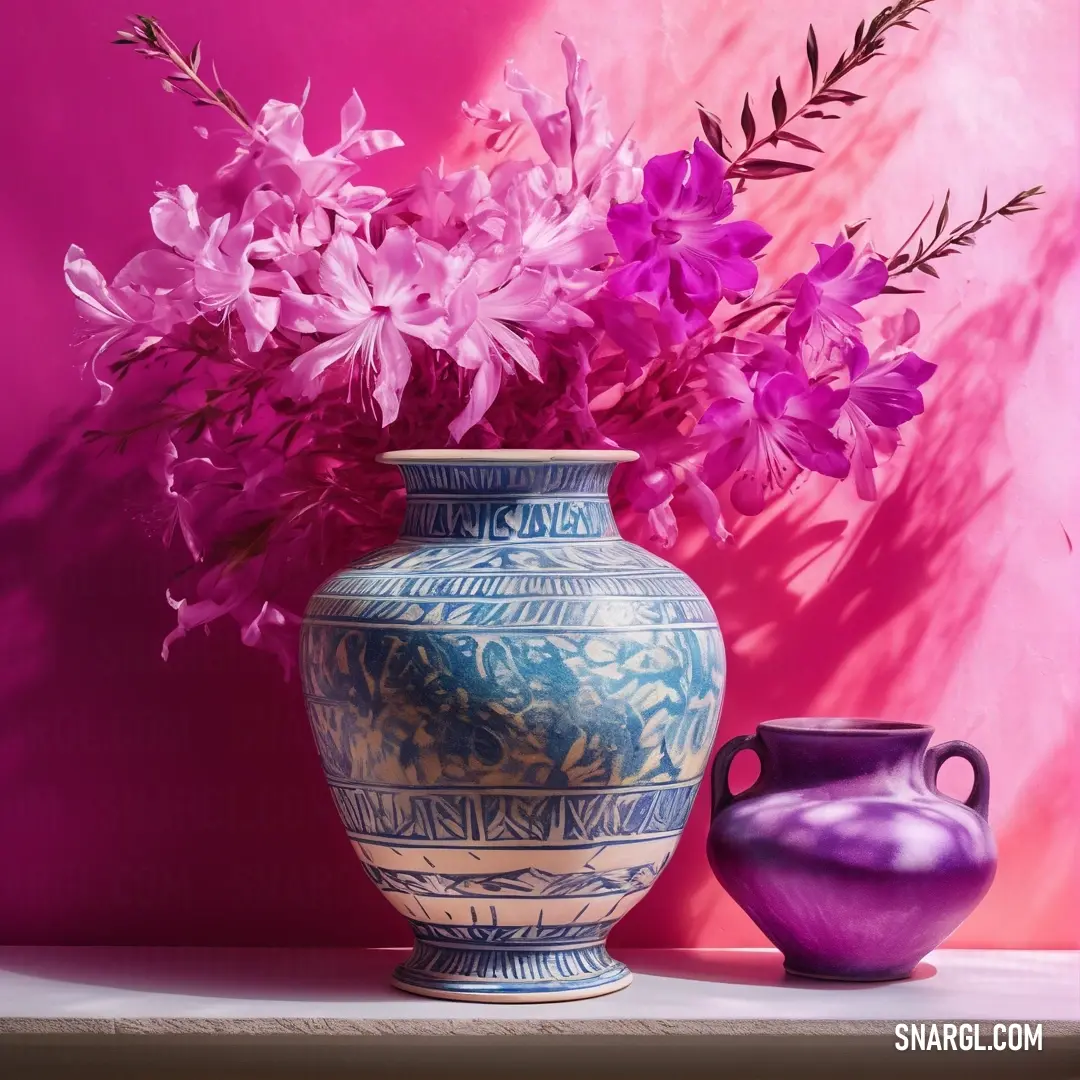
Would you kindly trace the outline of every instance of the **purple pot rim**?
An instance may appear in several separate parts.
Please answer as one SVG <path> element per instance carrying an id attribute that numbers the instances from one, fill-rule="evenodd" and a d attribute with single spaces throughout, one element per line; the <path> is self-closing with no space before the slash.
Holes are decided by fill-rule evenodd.
<path id="1" fill-rule="evenodd" d="M 856 717 L 797 717 L 764 721 L 758 725 L 758 731 L 823 735 L 843 737 L 862 736 L 883 736 L 907 734 L 933 734 L 933 727 L 919 723 Z"/>

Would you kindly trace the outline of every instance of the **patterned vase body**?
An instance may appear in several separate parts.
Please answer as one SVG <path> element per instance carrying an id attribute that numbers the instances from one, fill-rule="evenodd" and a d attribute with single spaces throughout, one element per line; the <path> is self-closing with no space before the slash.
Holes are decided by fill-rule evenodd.
<path id="1" fill-rule="evenodd" d="M 414 953 L 395 973 L 395 986 L 430 996 L 490 1001 L 541 1001 L 596 996 L 628 985 L 631 973 L 607 954 L 605 940 L 614 923 L 640 901 L 673 852 L 690 810 L 713 741 L 724 684 L 724 648 L 709 601 L 682 572 L 620 537 L 606 495 L 615 463 L 635 456 L 626 452 L 443 452 L 386 454 L 404 473 L 408 503 L 400 539 L 332 577 L 310 601 L 303 628 L 302 669 L 308 710 L 331 791 L 367 874 L 415 930 Z"/>
<path id="2" fill-rule="evenodd" d="M 713 768 L 713 819 L 708 842 L 708 856 L 717 879 L 781 952 L 789 972 L 812 977 L 859 981 L 900 979 L 909 976 L 919 961 L 958 927 L 988 891 L 996 870 L 996 848 L 987 822 L 989 783 L 986 761 L 976 748 L 962 742 L 946 742 L 927 750 L 934 729 L 914 724 L 835 719 L 770 721 L 759 725 L 756 735 L 736 737 L 719 750 Z M 969 760 L 976 779 L 966 804 L 938 793 L 935 780 L 942 761 L 956 755 Z M 736 752 L 753 749 L 762 761 L 760 778 L 747 791 L 732 796 L 726 774 Z"/>

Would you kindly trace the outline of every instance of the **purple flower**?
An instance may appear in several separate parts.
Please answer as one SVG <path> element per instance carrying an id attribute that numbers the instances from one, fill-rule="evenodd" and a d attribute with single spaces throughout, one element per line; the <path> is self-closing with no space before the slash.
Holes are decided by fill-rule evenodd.
<path id="1" fill-rule="evenodd" d="M 854 245 L 840 236 L 833 245 L 815 244 L 818 255 L 818 265 L 809 272 L 797 274 L 787 281 L 779 294 L 794 304 L 786 320 L 787 348 L 794 353 L 805 342 L 818 353 L 826 351 L 829 344 L 852 340 L 863 317 L 854 305 L 880 294 L 888 282 L 888 272 L 884 261 L 872 255 L 856 266 Z"/>
<path id="2" fill-rule="evenodd" d="M 732 185 L 724 180 L 725 166 L 718 154 L 700 139 L 695 141 L 693 153 L 681 151 L 652 158 L 644 167 L 643 201 L 612 205 L 608 215 L 608 227 L 626 265 L 612 276 L 608 285 L 617 296 L 642 296 L 658 306 L 670 295 L 679 311 L 711 311 L 722 297 L 732 303 L 745 300 L 758 281 L 757 267 L 750 259 L 764 248 L 771 236 L 755 222 L 743 221 L 722 224 L 733 210 Z"/>
<path id="3" fill-rule="evenodd" d="M 839 478 L 845 477 L 850 469 L 844 445 L 830 430 L 840 413 L 846 394 L 822 384 L 813 385 L 793 370 L 764 371 L 746 370 L 726 359 L 715 373 L 722 396 L 707 409 L 698 426 L 698 434 L 704 434 L 711 445 L 703 463 L 704 483 L 713 490 L 733 475 L 737 476 L 730 493 L 733 507 L 745 516 L 760 513 L 769 497 L 787 488 L 801 468 Z"/>
<path id="4" fill-rule="evenodd" d="M 937 366 L 924 360 L 912 351 L 902 351 L 872 363 L 866 347 L 859 342 L 848 349 L 847 360 L 851 380 L 846 401 L 841 409 L 837 431 L 849 449 L 858 496 L 869 501 L 876 498 L 876 485 L 873 472 L 881 460 L 887 460 L 899 444 L 899 426 L 923 412 L 924 401 L 918 388 L 933 375 Z"/>

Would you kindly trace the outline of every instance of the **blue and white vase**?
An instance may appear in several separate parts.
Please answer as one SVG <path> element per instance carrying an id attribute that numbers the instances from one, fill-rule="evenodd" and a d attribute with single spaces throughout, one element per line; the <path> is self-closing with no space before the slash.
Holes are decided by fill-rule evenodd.
<path id="1" fill-rule="evenodd" d="M 332 577 L 309 602 L 302 635 L 302 671 L 309 714 L 336 805 L 367 874 L 414 929 L 415 948 L 393 979 L 402 990 L 435 997 L 490 1002 L 530 1002 L 598 996 L 628 986 L 632 974 L 609 956 L 604 940 L 615 923 L 642 899 L 671 856 L 692 806 L 714 737 L 726 677 L 723 643 L 710 602 L 683 572 L 620 537 L 606 493 L 616 464 L 637 457 L 626 451 L 400 451 L 382 456 L 404 473 L 408 504 L 399 540 Z"/>

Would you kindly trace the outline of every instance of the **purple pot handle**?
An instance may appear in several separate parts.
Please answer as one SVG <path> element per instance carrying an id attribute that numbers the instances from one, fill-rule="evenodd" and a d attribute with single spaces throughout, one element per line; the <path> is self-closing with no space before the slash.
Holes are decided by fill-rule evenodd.
<path id="1" fill-rule="evenodd" d="M 978 813 L 984 820 L 988 820 L 989 786 L 989 771 L 987 762 L 983 754 L 971 744 L 961 741 L 950 741 L 932 747 L 927 751 L 924 761 L 924 771 L 927 784 L 933 793 L 939 794 L 936 781 L 939 770 L 944 761 L 952 757 L 962 757 L 971 764 L 974 774 L 974 783 L 970 794 L 963 804 Z"/>
<path id="2" fill-rule="evenodd" d="M 763 748 L 757 734 L 736 736 L 723 745 L 714 758 L 711 775 L 712 813 L 713 817 L 737 800 L 745 796 L 749 792 L 732 793 L 728 782 L 731 763 L 737 754 L 745 749 L 751 749 L 756 753 L 761 761 Z"/>

